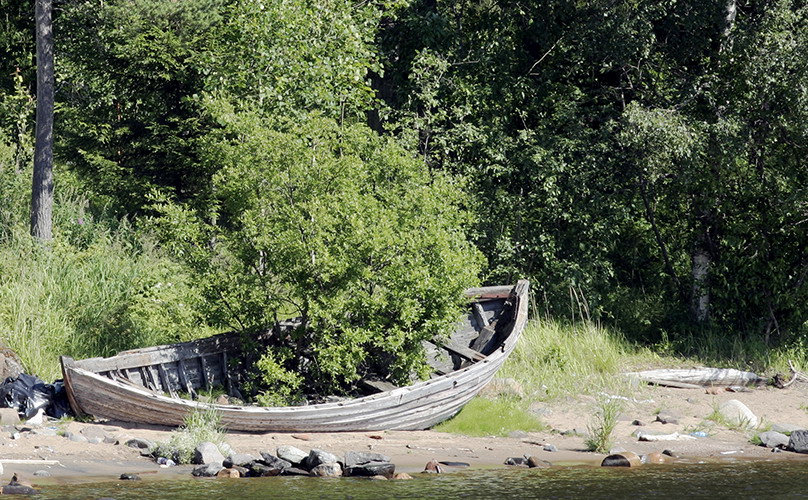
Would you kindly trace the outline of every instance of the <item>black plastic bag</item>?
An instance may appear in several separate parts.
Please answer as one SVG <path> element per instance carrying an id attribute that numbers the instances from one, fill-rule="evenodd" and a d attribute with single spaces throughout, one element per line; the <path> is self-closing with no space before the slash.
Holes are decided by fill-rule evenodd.
<path id="1" fill-rule="evenodd" d="M 24 373 L 15 378 L 9 376 L 0 387 L 0 406 L 14 408 L 20 414 L 22 419 L 29 419 L 36 415 L 40 409 L 44 409 L 47 415 L 54 418 L 60 418 L 71 413 L 65 390 L 61 381 L 57 381 L 53 384 L 47 384 L 37 377 Z"/>

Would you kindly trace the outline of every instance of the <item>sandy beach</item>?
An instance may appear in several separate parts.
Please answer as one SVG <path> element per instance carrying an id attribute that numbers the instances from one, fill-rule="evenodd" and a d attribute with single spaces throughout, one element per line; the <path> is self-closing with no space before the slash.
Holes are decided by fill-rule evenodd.
<path id="1" fill-rule="evenodd" d="M 615 448 L 643 454 L 668 450 L 677 458 L 668 458 L 670 463 L 733 460 L 808 460 L 808 456 L 786 451 L 775 452 L 765 447 L 752 444 L 749 439 L 776 424 L 808 428 L 808 384 L 798 383 L 786 389 L 760 387 L 744 392 L 709 389 L 642 388 L 636 397 L 623 401 L 623 409 L 613 435 Z M 545 431 L 528 433 L 517 431 L 506 437 L 470 437 L 433 431 L 386 431 L 335 433 L 228 433 L 227 440 L 233 450 L 258 456 L 262 450 L 273 453 L 278 446 L 291 445 L 306 451 L 315 448 L 341 455 L 347 451 L 371 451 L 388 455 L 400 472 L 419 473 L 429 460 L 463 462 L 474 468 L 502 468 L 506 458 L 531 455 L 559 466 L 585 465 L 598 466 L 605 455 L 585 451 L 584 437 L 569 431 L 586 432 L 597 403 L 597 397 L 584 395 L 550 403 L 535 404 L 533 409 L 547 426 Z M 0 444 L 0 461 L 3 465 L 3 483 L 16 472 L 35 484 L 92 482 L 115 480 L 123 473 L 135 473 L 146 479 L 166 479 L 189 476 L 193 466 L 161 467 L 135 449 L 122 444 L 75 442 L 63 437 L 65 433 L 79 434 L 88 429 L 101 430 L 121 443 L 133 437 L 156 442 L 168 440 L 173 429 L 109 421 L 85 422 L 48 421 L 41 426 L 4 426 Z M 758 429 L 725 429 L 707 418 L 722 403 L 731 399 L 741 401 L 761 420 Z M 710 436 L 676 441 L 647 442 L 638 440 L 637 433 L 689 435 L 699 429 L 707 429 Z M 673 416 L 677 423 L 655 422 L 659 413 Z M 446 466 L 445 473 L 455 470 Z"/>

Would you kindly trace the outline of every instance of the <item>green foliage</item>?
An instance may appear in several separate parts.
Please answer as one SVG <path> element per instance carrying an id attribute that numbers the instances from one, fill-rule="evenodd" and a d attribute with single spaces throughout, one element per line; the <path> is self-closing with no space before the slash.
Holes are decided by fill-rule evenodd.
<path id="1" fill-rule="evenodd" d="M 582 393 L 595 394 L 602 391 L 621 392 L 627 389 L 628 382 L 618 375 L 629 362 L 633 363 L 654 361 L 654 356 L 648 351 L 629 345 L 619 333 L 591 324 L 570 324 L 548 320 L 534 320 L 529 322 L 516 348 L 499 372 L 500 376 L 516 379 L 525 389 L 527 400 L 547 400 Z"/>
<path id="2" fill-rule="evenodd" d="M 544 430 L 545 426 L 533 415 L 527 412 L 519 402 L 509 399 L 488 399 L 479 397 L 473 399 L 453 418 L 436 426 L 433 430 L 470 436 L 505 436 L 514 431 L 536 432 Z"/>
<path id="3" fill-rule="evenodd" d="M 588 451 L 593 451 L 599 453 L 608 453 L 613 444 L 613 432 L 622 407 L 620 399 L 602 398 L 597 407 L 592 421 L 587 429 L 588 435 L 584 443 Z"/>
<path id="4" fill-rule="evenodd" d="M 318 392 L 347 388 L 364 370 L 377 368 L 401 383 L 426 367 L 421 341 L 439 339 L 452 330 L 463 300 L 461 291 L 475 282 L 481 258 L 467 242 L 462 229 L 468 218 L 461 209 L 463 192 L 445 175 L 431 173 L 394 144 L 360 125 L 344 125 L 314 114 L 301 124 L 283 124 L 277 129 L 268 127 L 259 115 L 236 112 L 222 103 L 214 103 L 224 132 L 209 139 L 205 157 L 219 165 L 213 184 L 219 202 L 200 217 L 179 206 L 165 203 L 156 206 L 164 215 L 153 222 L 159 233 L 205 277 L 204 285 L 212 303 L 211 319 L 247 332 L 271 325 L 278 317 L 301 316 L 304 325 L 289 338 L 293 355 L 265 358 L 266 376 L 289 372 L 303 373 Z"/>
<path id="5" fill-rule="evenodd" d="M 154 449 L 150 450 L 153 456 L 169 458 L 180 464 L 188 464 L 192 462 L 194 451 L 199 444 L 205 442 L 210 442 L 216 445 L 224 456 L 230 455 L 230 449 L 226 441 L 226 432 L 221 423 L 221 415 L 212 407 L 200 406 L 187 414 L 181 427 L 173 431 L 168 442 L 157 443 Z"/>
<path id="6" fill-rule="evenodd" d="M 125 220 L 116 220 L 92 209 L 86 199 L 74 193 L 69 174 L 61 177 L 54 211 L 55 227 L 53 244 L 45 249 L 28 236 L 27 210 L 30 203 L 30 163 L 23 172 L 15 172 L 13 148 L 0 149 L 0 199 L 7 203 L 0 207 L 0 340 L 19 353 L 28 370 L 48 380 L 60 377 L 58 356 L 64 354 L 79 358 L 111 355 L 119 350 L 191 339 L 208 335 L 215 332 L 202 322 L 199 313 L 201 297 L 186 269 L 166 257 L 147 236 L 136 232 Z"/>

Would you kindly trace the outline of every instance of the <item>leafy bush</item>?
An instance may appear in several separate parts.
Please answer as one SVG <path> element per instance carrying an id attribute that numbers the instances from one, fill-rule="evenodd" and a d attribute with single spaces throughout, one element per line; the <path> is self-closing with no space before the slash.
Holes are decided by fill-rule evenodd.
<path id="1" fill-rule="evenodd" d="M 345 390 L 368 369 L 380 370 L 399 382 L 408 381 L 413 372 L 424 373 L 425 359 L 420 341 L 438 339 L 453 328 L 460 310 L 463 289 L 475 283 L 482 259 L 467 241 L 462 228 L 468 222 L 461 208 L 462 192 L 448 177 L 432 173 L 391 141 L 380 137 L 362 125 L 343 125 L 315 115 L 300 124 L 277 123 L 270 127 L 259 116 L 236 112 L 216 102 L 212 107 L 224 129 L 219 136 L 209 138 L 205 157 L 218 165 L 213 187 L 219 202 L 202 215 L 164 200 L 156 207 L 164 214 L 153 223 L 165 240 L 202 275 L 211 306 L 211 320 L 244 331 L 266 328 L 279 318 L 301 316 L 302 326 L 285 339 L 275 339 L 291 355 L 264 357 L 265 375 L 287 372 L 304 374 L 310 391 L 329 392 Z M 276 382 L 294 386 L 291 376 Z"/>

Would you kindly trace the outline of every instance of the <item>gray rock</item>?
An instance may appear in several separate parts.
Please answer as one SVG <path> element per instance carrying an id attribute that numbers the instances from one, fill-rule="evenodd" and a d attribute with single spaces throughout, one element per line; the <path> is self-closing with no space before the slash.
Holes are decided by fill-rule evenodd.
<path id="1" fill-rule="evenodd" d="M 92 443 L 100 443 L 102 442 L 111 444 L 116 442 L 116 438 L 108 432 L 104 431 L 104 430 L 97 427 L 86 426 L 80 430 L 81 435 L 87 438 L 88 441 Z"/>
<path id="2" fill-rule="evenodd" d="M 389 463 L 391 461 L 390 457 L 379 453 L 348 451 L 345 455 L 344 463 L 346 467 L 350 467 L 364 464 L 372 462 L 385 462 Z"/>
<path id="3" fill-rule="evenodd" d="M 804 453 L 808 454 L 808 430 L 796 430 L 791 433 L 787 447 L 790 450 L 799 453 Z"/>
<path id="4" fill-rule="evenodd" d="M 224 457 L 214 443 L 210 442 L 205 442 L 198 444 L 194 451 L 192 461 L 193 464 L 198 464 L 202 465 L 209 464 L 218 464 L 221 468 L 224 461 Z"/>
<path id="5" fill-rule="evenodd" d="M 332 462 L 330 463 L 321 463 L 317 465 L 311 469 L 309 475 L 316 477 L 342 477 L 342 469 L 338 462 Z"/>
<path id="6" fill-rule="evenodd" d="M 285 469 L 281 473 L 281 475 L 286 476 L 309 476 L 309 472 L 303 469 L 298 468 L 294 467 L 290 467 Z"/>
<path id="7" fill-rule="evenodd" d="M 321 464 L 325 464 L 336 463 L 340 461 L 338 457 L 335 455 L 326 451 L 317 449 L 312 449 L 305 461 L 305 468 L 311 471 L 311 470 Z"/>
<path id="8" fill-rule="evenodd" d="M 259 462 L 254 462 L 249 466 L 249 470 L 246 475 L 249 477 L 268 477 L 277 476 L 281 474 L 284 469 L 280 467 L 272 466 Z"/>
<path id="9" fill-rule="evenodd" d="M 619 447 L 614 447 L 609 450 L 608 455 L 613 455 L 621 453 L 627 451 L 625 448 Z"/>
<path id="10" fill-rule="evenodd" d="M 309 454 L 293 446 L 287 445 L 277 447 L 276 452 L 276 456 L 293 464 L 294 465 L 300 465 L 305 461 Z"/>
<path id="11" fill-rule="evenodd" d="M 1 494 L 6 495 L 38 495 L 39 491 L 29 486 L 24 485 L 20 484 L 10 484 L 2 486 Z"/>
<path id="12" fill-rule="evenodd" d="M 732 399 L 734 400 L 728 400 L 719 407 L 719 413 L 726 419 L 729 424 L 749 429 L 757 427 L 759 423 L 759 419 L 748 407 L 738 400 Z"/>
<path id="13" fill-rule="evenodd" d="M 236 454 L 231 454 L 226 457 L 223 462 L 223 466 L 226 468 L 230 468 L 234 466 L 247 467 L 253 462 L 257 459 L 255 457 L 249 454 L 235 453 Z"/>
<path id="14" fill-rule="evenodd" d="M 221 464 L 213 463 L 209 463 L 207 464 L 199 465 L 192 470 L 192 475 L 195 477 L 215 477 L 218 473 L 220 471 L 224 469 Z"/>
<path id="15" fill-rule="evenodd" d="M 121 480 L 141 480 L 141 477 L 136 474 L 128 473 L 122 473 L 119 478 Z"/>
<path id="16" fill-rule="evenodd" d="M 773 424 L 770 430 L 777 432 L 785 434 L 789 434 L 795 431 L 800 430 L 805 430 L 805 426 L 802 426 L 790 424 Z"/>
<path id="17" fill-rule="evenodd" d="M 132 438 L 124 442 L 126 446 L 143 450 L 149 450 L 154 447 L 154 443 L 146 439 L 140 438 Z"/>
<path id="18" fill-rule="evenodd" d="M 552 463 L 546 460 L 540 459 L 534 456 L 527 457 L 527 466 L 530 468 L 548 468 L 552 466 Z"/>
<path id="19" fill-rule="evenodd" d="M 54 436 L 58 435 L 57 430 L 50 427 L 40 427 L 42 428 L 33 429 L 30 433 L 34 435 L 45 436 Z"/>
<path id="20" fill-rule="evenodd" d="M 66 432 L 64 435 L 67 439 L 73 442 L 77 442 L 84 443 L 88 442 L 88 439 L 80 434 L 75 434 L 71 432 Z"/>
<path id="21" fill-rule="evenodd" d="M 789 442 L 789 437 L 784 434 L 778 432 L 772 431 L 767 431 L 759 434 L 758 437 L 761 441 L 762 445 L 768 448 L 784 448 L 788 446 Z"/>
<path id="22" fill-rule="evenodd" d="M 33 471 L 33 476 L 38 477 L 50 477 L 51 475 L 51 473 L 49 471 L 45 470 L 38 470 L 34 472 Z"/>
<path id="23" fill-rule="evenodd" d="M 346 476 L 361 476 L 365 477 L 376 476 L 383 476 L 387 478 L 392 478 L 395 472 L 395 465 L 388 462 L 370 462 L 360 465 L 346 466 L 345 473 Z"/>
<path id="24" fill-rule="evenodd" d="M 635 420 L 632 421 L 631 425 L 638 426 L 643 426 L 647 425 L 643 422 L 635 419 Z"/>
<path id="25" fill-rule="evenodd" d="M 288 461 L 275 456 L 268 453 L 269 452 L 262 451 L 261 454 L 262 457 L 261 462 L 265 465 L 276 468 L 283 469 L 287 468 L 292 467 L 293 464 Z"/>
<path id="26" fill-rule="evenodd" d="M 556 446 L 548 443 L 543 446 L 543 450 L 549 452 L 557 452 L 558 450 Z"/>
<path id="27" fill-rule="evenodd" d="M 679 418 L 675 415 L 665 412 L 660 412 L 656 417 L 655 421 L 660 422 L 663 424 L 679 424 Z"/>
<path id="28" fill-rule="evenodd" d="M 507 457 L 504 463 L 506 465 L 519 466 L 523 466 L 527 465 L 527 463 L 526 458 L 522 457 Z"/>

